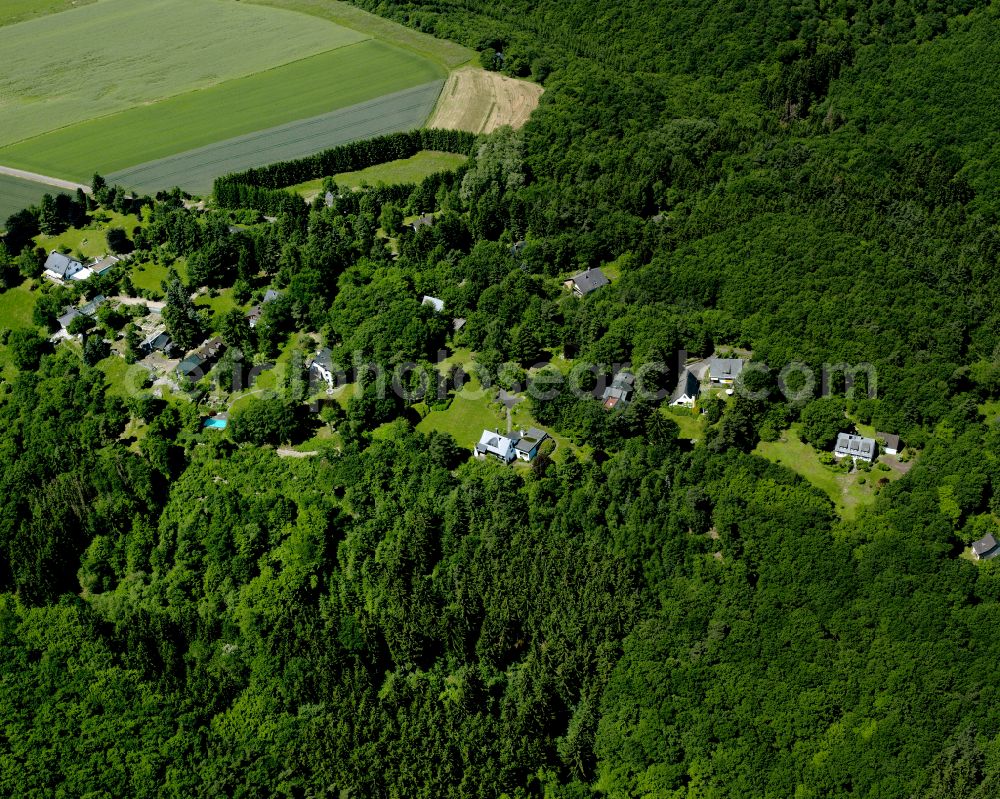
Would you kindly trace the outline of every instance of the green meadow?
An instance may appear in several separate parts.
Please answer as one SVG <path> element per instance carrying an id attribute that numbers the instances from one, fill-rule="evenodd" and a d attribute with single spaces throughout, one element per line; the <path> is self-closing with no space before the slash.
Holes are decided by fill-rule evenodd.
<path id="1" fill-rule="evenodd" d="M 0 114 L 5 122 L 0 130 L 0 144 L 8 144 L 77 123 L 219 84 L 367 39 L 357 31 L 278 9 L 219 0 L 106 0 L 98 3 L 0 28 Z"/>
<path id="2" fill-rule="evenodd" d="M 317 55 L 281 67 L 147 105 L 140 105 L 120 113 L 74 125 L 0 149 L 0 164 L 86 181 L 95 171 L 109 173 L 230 138 L 314 116 L 443 78 L 445 71 L 437 64 L 410 52 L 371 39 L 352 46 Z"/>

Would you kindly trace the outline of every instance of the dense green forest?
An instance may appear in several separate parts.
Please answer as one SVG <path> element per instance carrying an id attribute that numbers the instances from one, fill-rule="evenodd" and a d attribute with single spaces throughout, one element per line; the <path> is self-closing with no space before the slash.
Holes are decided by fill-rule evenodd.
<path id="1" fill-rule="evenodd" d="M 309 206 L 281 187 L 316 175 L 313 161 L 220 180 L 218 204 L 199 212 L 176 191 L 141 199 L 95 179 L 94 197 L 59 198 L 11 217 L 0 253 L 0 287 L 10 292 L 42 271 L 32 237 L 76 224 L 100 206 L 143 218 L 120 245 L 165 268 L 163 322 L 185 350 L 218 333 L 231 351 L 191 393 L 196 399 L 243 367 L 281 357 L 300 333 L 329 348 L 335 361 L 429 366 L 443 349 L 473 351 L 478 366 L 541 380 L 555 352 L 596 364 L 673 362 L 678 350 L 704 356 L 721 347 L 745 347 L 772 371 L 754 375 L 754 393 L 711 406 L 703 439 L 685 440 L 657 400 L 613 412 L 565 392 L 526 401 L 538 422 L 582 448 L 517 469 L 475 460 L 447 434 L 418 432 L 410 396 L 380 396 L 364 371 L 347 406 L 307 407 L 299 352 L 275 396 L 253 400 L 232 415 L 230 435 L 203 432 L 204 406 L 108 391 L 105 338 L 126 340 L 125 360 L 135 359 L 135 321 L 111 310 L 77 324 L 84 343 L 50 345 L 44 335 L 69 303 L 135 290 L 127 267 L 76 286 L 40 288 L 30 327 L 0 332 L 12 362 L 0 389 L 0 795 L 22 797 L 221 796 L 721 799 L 731 797 L 989 799 L 1000 794 L 1000 695 L 994 674 L 1000 655 L 1000 565 L 960 557 L 969 541 L 1000 531 L 1000 322 L 997 7 L 981 0 L 817 3 L 743 2 L 359 1 L 366 9 L 475 48 L 485 66 L 544 83 L 541 105 L 523 130 L 438 140 L 471 157 L 465 166 L 409 186 L 342 192 L 334 182 Z M 918 457 L 903 478 L 887 483 L 850 519 L 802 476 L 753 452 L 795 423 L 816 441 L 847 411 L 860 423 L 899 433 Z M 788 399 L 778 389 L 776 369 L 787 362 L 874 364 L 878 395 Z M 279 291 L 252 328 L 240 307 L 212 320 L 190 297 L 199 286 L 258 302 L 266 286 Z M 309 458 L 280 457 L 274 446 L 305 437 L 321 421 L 337 428 L 338 443 Z M 613 283 L 580 300 L 561 290 L 561 279 L 589 265 L 613 271 Z M 360 144 L 329 164 L 372 162 Z M 387 139 L 386 153 L 412 153 L 417 140 Z M 447 318 L 420 302 L 425 293 L 444 300 Z M 409 228 L 402 220 L 433 211 L 434 224 Z"/>

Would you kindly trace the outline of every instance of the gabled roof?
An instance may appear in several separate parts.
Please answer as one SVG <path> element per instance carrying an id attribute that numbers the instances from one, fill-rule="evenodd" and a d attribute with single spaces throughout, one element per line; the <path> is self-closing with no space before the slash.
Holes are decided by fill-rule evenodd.
<path id="1" fill-rule="evenodd" d="M 181 375 L 188 376 L 202 366 L 204 362 L 201 356 L 196 353 L 192 353 L 182 360 L 177 366 L 177 370 Z"/>
<path id="2" fill-rule="evenodd" d="M 495 454 L 509 461 L 514 457 L 514 440 L 506 436 L 490 430 L 484 430 L 476 447 L 476 451 L 483 454 Z"/>
<path id="3" fill-rule="evenodd" d="M 443 300 L 429 295 L 422 295 L 421 305 L 429 305 L 434 308 L 435 312 L 440 313 L 444 310 L 445 304 Z"/>
<path id="4" fill-rule="evenodd" d="M 67 329 L 73 320 L 77 317 L 81 315 L 78 309 L 72 308 L 74 309 L 67 310 L 63 315 L 58 317 L 57 321 L 61 328 Z"/>
<path id="5" fill-rule="evenodd" d="M 414 231 L 421 227 L 434 225 L 435 217 L 431 214 L 424 214 L 412 222 L 410 226 Z"/>
<path id="6" fill-rule="evenodd" d="M 586 270 L 571 277 L 570 279 L 578 290 L 585 295 L 601 287 L 608 285 L 610 282 L 601 270 L 595 267 Z"/>
<path id="7" fill-rule="evenodd" d="M 838 454 L 847 455 L 869 459 L 873 457 L 875 451 L 876 443 L 874 439 L 847 433 L 840 433 L 838 436 L 835 451 Z"/>
<path id="8" fill-rule="evenodd" d="M 991 533 L 979 540 L 975 541 L 972 545 L 973 552 L 978 556 L 981 556 L 990 552 L 997 548 L 998 544 L 997 540 Z"/>
<path id="9" fill-rule="evenodd" d="M 332 350 L 328 348 L 318 350 L 310 365 L 310 368 L 315 365 L 328 372 L 333 372 Z"/>
<path id="10" fill-rule="evenodd" d="M 881 432 L 876 432 L 876 436 L 883 444 L 886 448 L 898 450 L 900 443 L 900 438 L 898 435 Z"/>
<path id="11" fill-rule="evenodd" d="M 671 397 L 671 403 L 685 396 L 692 398 L 697 398 L 700 394 L 700 383 L 693 371 L 686 369 L 682 375 L 681 375 L 676 388 Z"/>
<path id="12" fill-rule="evenodd" d="M 120 259 L 113 255 L 109 255 L 102 259 L 94 261 L 89 267 L 92 273 L 99 275 L 106 271 L 119 262 Z"/>
<path id="13" fill-rule="evenodd" d="M 97 295 L 90 301 L 80 308 L 80 313 L 89 316 L 93 316 L 97 310 L 107 299 L 104 295 Z"/>
<path id="14" fill-rule="evenodd" d="M 272 289 L 268 289 L 265 293 L 262 300 L 262 305 L 269 303 L 277 299 L 282 296 L 282 292 Z"/>
<path id="15" fill-rule="evenodd" d="M 56 251 L 52 251 L 49 255 L 44 265 L 44 269 L 60 277 L 65 277 L 68 272 L 82 269 L 83 265 L 77 260 Z"/>

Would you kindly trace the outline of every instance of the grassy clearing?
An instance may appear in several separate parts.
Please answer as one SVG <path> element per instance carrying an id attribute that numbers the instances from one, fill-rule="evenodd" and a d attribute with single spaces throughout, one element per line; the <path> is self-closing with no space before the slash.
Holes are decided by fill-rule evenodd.
<path id="1" fill-rule="evenodd" d="M 66 248 L 75 254 L 86 258 L 101 257 L 108 253 L 106 232 L 109 227 L 123 228 L 129 236 L 140 221 L 136 215 L 124 215 L 108 211 L 101 211 L 99 217 L 95 218 L 85 228 L 70 228 L 54 236 L 40 235 L 35 238 L 35 244 L 48 252 L 53 250 Z"/>
<path id="2" fill-rule="evenodd" d="M 232 289 L 225 289 L 216 296 L 212 297 L 206 294 L 199 296 L 195 302 L 196 306 L 207 308 L 211 311 L 211 322 L 213 331 L 218 332 L 221 319 L 226 313 L 235 308 L 239 307 L 233 295 Z"/>
<path id="3" fill-rule="evenodd" d="M 0 26 L 11 25 L 31 19 L 68 10 L 95 2 L 95 0 L 4 0 L 0 5 Z"/>
<path id="4" fill-rule="evenodd" d="M 5 65 L 0 77 L 0 108 L 5 116 L 0 143 L 9 144 L 80 122 L 257 73 L 283 64 L 362 41 L 368 37 L 357 31 L 277 9 L 213 0 L 106 0 L 65 13 L 0 28 L 0 59 Z"/>
<path id="5" fill-rule="evenodd" d="M 109 174 L 109 180 L 149 193 L 177 185 L 194 194 L 208 194 L 217 175 L 306 156 L 340 144 L 381 134 L 420 127 L 432 108 L 440 90 L 441 81 L 433 81 L 320 115 L 225 140 Z"/>
<path id="6" fill-rule="evenodd" d="M 859 507 L 872 501 L 874 497 L 873 485 L 882 477 L 894 480 L 901 476 L 897 471 L 884 472 L 876 469 L 869 473 L 845 473 L 823 464 L 819 461 L 817 452 L 808 444 L 802 441 L 795 429 L 784 432 L 782 439 L 772 442 L 760 442 L 754 452 L 767 459 L 790 468 L 828 496 L 834 504 L 839 515 L 846 519 L 854 518 Z M 857 480 L 861 475 L 866 478 L 863 485 Z"/>
<path id="7" fill-rule="evenodd" d="M 433 431 L 437 431 L 451 434 L 459 445 L 471 449 L 478 441 L 484 429 L 500 428 L 506 431 L 506 416 L 489 407 L 493 392 L 482 389 L 478 381 L 473 376 L 453 399 L 448 409 L 443 411 L 432 410 L 416 427 L 418 431 L 426 433 Z"/>
<path id="8" fill-rule="evenodd" d="M 42 173 L 88 181 L 96 170 L 105 175 L 229 139 L 329 113 L 388 94 L 441 80 L 443 72 L 437 64 L 379 41 L 365 41 L 355 45 L 310 57 L 281 67 L 147 105 L 139 105 L 114 115 L 75 124 L 0 150 L 0 163 Z M 274 151 L 262 154 L 263 162 L 274 161 Z M 368 136 L 382 131 L 378 126 Z"/>
<path id="9" fill-rule="evenodd" d="M 477 53 L 454 42 L 437 38 L 365 11 L 340 0 L 250 0 L 256 5 L 263 5 L 296 11 L 318 17 L 382 40 L 437 62 L 448 69 L 453 69 L 472 60 Z"/>
<path id="10" fill-rule="evenodd" d="M 466 162 L 467 157 L 462 155 L 437 151 L 423 151 L 409 158 L 396 160 L 376 165 L 359 171 L 340 173 L 333 176 L 338 186 L 356 189 L 366 185 L 389 185 L 411 183 L 418 183 L 428 176 L 437 172 L 454 170 Z M 289 187 L 309 200 L 322 190 L 323 178 Z"/>
<path id="11" fill-rule="evenodd" d="M 678 424 L 680 430 L 677 438 L 689 440 L 702 440 L 705 434 L 706 426 L 706 419 L 704 415 L 696 411 L 680 407 L 667 407 L 664 412 L 667 417 Z"/>
<path id="12" fill-rule="evenodd" d="M 46 192 L 52 196 L 68 193 L 60 189 L 35 182 L 0 174 L 0 230 L 4 230 L 4 225 L 9 216 L 27 207 L 38 204 Z"/>
<path id="13" fill-rule="evenodd" d="M 29 289 L 33 282 L 29 280 L 20 285 L 0 293 L 0 329 L 9 329 L 34 328 L 32 315 L 38 292 L 33 292 Z M 16 372 L 12 364 L 8 347 L 0 344 L 0 376 L 11 381 Z"/>

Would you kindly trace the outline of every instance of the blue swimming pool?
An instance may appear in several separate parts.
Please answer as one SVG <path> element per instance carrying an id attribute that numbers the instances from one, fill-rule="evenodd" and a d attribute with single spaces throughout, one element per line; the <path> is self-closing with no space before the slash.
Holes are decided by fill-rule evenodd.
<path id="1" fill-rule="evenodd" d="M 217 429 L 225 429 L 227 426 L 227 420 L 220 418 L 209 418 L 204 423 L 204 428 Z"/>

